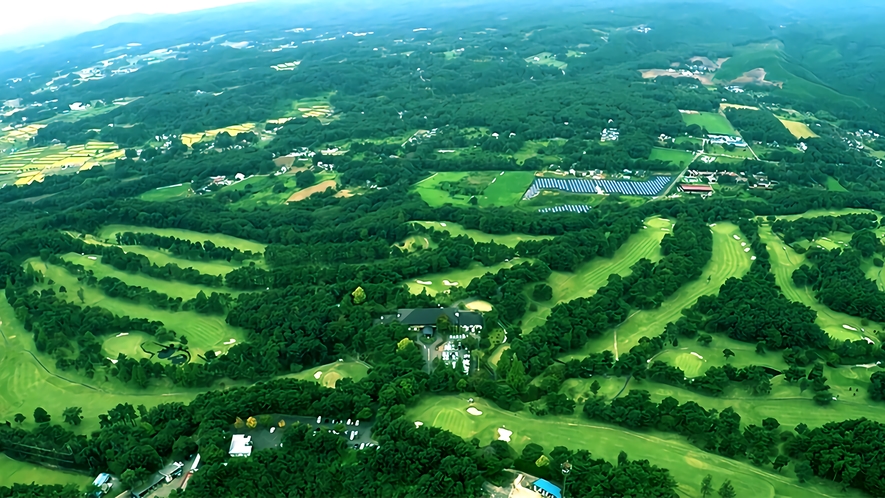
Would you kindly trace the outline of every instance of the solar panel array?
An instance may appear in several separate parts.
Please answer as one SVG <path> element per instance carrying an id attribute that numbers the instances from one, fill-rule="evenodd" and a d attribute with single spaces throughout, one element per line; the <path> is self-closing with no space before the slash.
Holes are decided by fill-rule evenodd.
<path id="1" fill-rule="evenodd" d="M 561 205 L 557 206 L 544 208 L 539 209 L 538 213 L 559 213 L 563 212 L 580 213 L 586 213 L 590 211 L 591 207 L 586 205 Z"/>
<path id="2" fill-rule="evenodd" d="M 536 178 L 524 195 L 524 200 L 530 199 L 538 195 L 541 190 L 559 190 L 571 193 L 584 194 L 598 194 L 619 193 L 627 195 L 646 196 L 656 196 L 661 194 L 674 178 L 667 176 L 656 176 L 646 181 L 618 180 L 600 180 L 545 178 Z"/>

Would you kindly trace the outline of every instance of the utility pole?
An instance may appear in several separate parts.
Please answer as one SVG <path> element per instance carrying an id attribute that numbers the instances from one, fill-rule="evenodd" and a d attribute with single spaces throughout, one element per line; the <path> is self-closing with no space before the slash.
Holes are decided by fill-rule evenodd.
<path id="1" fill-rule="evenodd" d="M 561 471 L 564 477 L 562 493 L 561 492 L 562 498 L 566 498 L 566 493 L 567 479 L 570 472 L 572 466 L 568 460 L 567 460 L 561 464 Z"/>

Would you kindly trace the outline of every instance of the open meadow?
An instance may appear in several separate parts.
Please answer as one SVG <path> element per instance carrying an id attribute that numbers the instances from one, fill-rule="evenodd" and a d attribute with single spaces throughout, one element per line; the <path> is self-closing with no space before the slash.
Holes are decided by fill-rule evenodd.
<path id="1" fill-rule="evenodd" d="M 684 167 L 686 167 L 693 161 L 695 156 L 693 152 L 682 150 L 653 147 L 649 157 L 650 160 L 657 160 L 667 162 Z"/>
<path id="2" fill-rule="evenodd" d="M 531 184 L 535 177 L 534 172 L 520 171 L 506 171 L 504 172 L 443 172 L 437 173 L 415 184 L 412 188 L 432 207 L 438 207 L 448 204 L 459 206 L 469 206 L 472 195 L 463 194 L 458 192 L 469 190 L 479 192 L 475 194 L 478 207 L 501 207 L 512 206 L 519 202 L 526 190 Z"/>
<path id="3" fill-rule="evenodd" d="M 499 438 L 498 428 L 512 431 L 509 444 L 519 453 L 529 443 L 540 444 L 548 454 L 555 446 L 565 446 L 572 450 L 585 449 L 591 451 L 593 455 L 614 462 L 622 450 L 632 459 L 648 459 L 651 463 L 668 469 L 679 484 L 678 492 L 684 497 L 700 497 L 699 486 L 704 475 L 711 474 L 717 484 L 730 478 L 739 497 L 775 497 L 779 496 L 826 497 L 840 496 L 861 498 L 862 494 L 853 490 L 843 493 L 837 484 L 817 478 L 806 484 L 800 484 L 790 470 L 780 474 L 753 466 L 749 462 L 730 459 L 705 451 L 688 443 L 680 436 L 652 431 L 639 432 L 590 420 L 582 415 L 579 406 L 575 415 L 537 417 L 524 410 L 515 413 L 503 410 L 483 399 L 475 398 L 472 404 L 468 402 L 469 394 L 445 396 L 425 396 L 407 410 L 407 417 L 431 426 L 444 428 L 468 440 L 475 437 L 484 445 Z M 482 415 L 469 415 L 465 409 L 472 406 Z"/>
<path id="4" fill-rule="evenodd" d="M 651 218 L 645 221 L 647 227 L 630 236 L 611 258 L 595 258 L 579 267 L 575 273 L 553 271 L 547 282 L 553 289 L 553 299 L 547 302 L 537 304 L 538 310 L 528 312 L 523 319 L 522 326 L 523 331 L 530 331 L 545 322 L 553 306 L 559 303 L 566 302 L 582 297 L 590 297 L 601 287 L 607 283 L 609 275 L 617 273 L 624 276 L 630 273 L 630 269 L 635 263 L 644 258 L 654 261 L 661 259 L 660 242 L 672 228 L 672 221 L 661 218 Z"/>
<path id="5" fill-rule="evenodd" d="M 686 125 L 691 125 L 695 124 L 707 130 L 707 133 L 712 134 L 737 136 L 737 132 L 725 116 L 719 113 L 705 112 L 682 112 L 681 115 Z"/>
<path id="6" fill-rule="evenodd" d="M 190 184 L 181 184 L 161 187 L 146 192 L 138 196 L 139 199 L 154 202 L 160 202 L 169 201 L 187 198 L 194 196 L 195 194 Z"/>
<path id="7" fill-rule="evenodd" d="M 532 260 L 517 257 L 508 262 L 503 262 L 487 267 L 474 260 L 467 269 L 456 268 L 437 273 L 429 274 L 409 280 L 405 282 L 411 293 L 416 294 L 426 291 L 428 295 L 435 295 L 456 286 L 467 287 L 474 278 L 481 277 L 487 273 L 495 273 L 501 269 L 508 268 L 526 262 L 531 262 Z"/>
<path id="8" fill-rule="evenodd" d="M 807 124 L 801 122 L 782 119 L 779 119 L 782 124 L 798 139 L 815 138 L 819 136 L 810 129 Z"/>

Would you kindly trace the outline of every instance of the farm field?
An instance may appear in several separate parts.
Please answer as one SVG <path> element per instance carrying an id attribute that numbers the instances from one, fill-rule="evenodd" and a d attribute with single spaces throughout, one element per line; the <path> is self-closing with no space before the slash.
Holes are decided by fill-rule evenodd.
<path id="1" fill-rule="evenodd" d="M 415 223 L 426 228 L 433 228 L 438 231 L 447 231 L 454 237 L 462 235 L 466 235 L 479 243 L 487 243 L 493 241 L 497 243 L 511 247 L 515 247 L 520 241 L 545 240 L 551 239 L 553 236 L 536 236 L 524 234 L 506 234 L 502 235 L 490 234 L 473 229 L 467 229 L 459 224 L 447 222 L 417 221 Z M 421 238 L 426 238 L 422 234 Z"/>
<path id="2" fill-rule="evenodd" d="M 590 341 L 581 352 L 574 353 L 568 358 L 584 358 L 588 353 L 611 348 L 616 357 L 636 345 L 641 337 L 653 337 L 659 335 L 668 323 L 678 320 L 682 315 L 682 310 L 691 306 L 703 295 L 717 294 L 722 284 L 730 277 L 740 278 L 748 271 L 751 265 L 752 252 L 744 252 L 746 242 L 733 238 L 737 236 L 743 238 L 737 226 L 730 223 L 719 223 L 711 228 L 713 235 L 713 255 L 698 279 L 684 285 L 662 303 L 660 307 L 652 310 L 640 310 L 635 312 L 624 322 L 614 330 L 613 339 L 608 337 Z"/>
<path id="3" fill-rule="evenodd" d="M 686 167 L 694 160 L 694 154 L 688 151 L 672 149 L 669 149 L 654 147 L 649 157 L 650 160 L 658 160 Z"/>
<path id="4" fill-rule="evenodd" d="M 477 197 L 478 206 L 485 207 L 512 206 L 519 202 L 526 190 L 531 184 L 535 177 L 533 172 L 517 171 L 508 171 L 498 173 L 483 172 L 479 173 L 463 172 L 440 172 L 415 184 L 412 188 L 432 207 L 438 207 L 448 204 L 459 206 L 469 206 L 470 196 L 457 194 L 453 196 L 440 188 L 443 182 L 466 184 L 483 190 Z"/>
<path id="5" fill-rule="evenodd" d="M 760 238 L 768 247 L 772 269 L 777 282 L 785 296 L 789 299 L 807 305 L 817 313 L 816 323 L 832 337 L 839 340 L 857 340 L 865 337 L 876 338 L 862 332 L 866 328 L 882 330 L 882 325 L 871 322 L 865 326 L 861 323 L 861 318 L 855 317 L 834 311 L 819 303 L 815 298 L 810 288 L 799 288 L 793 283 L 792 274 L 805 260 L 804 255 L 800 255 L 784 244 L 781 239 L 771 232 L 770 227 L 762 226 L 759 232 Z M 854 330 L 845 328 L 846 325 Z"/>
<path id="6" fill-rule="evenodd" d="M 238 133 L 251 132 L 256 129 L 256 123 L 245 123 L 206 131 L 201 133 L 183 133 L 180 138 L 183 145 L 189 147 L 193 146 L 193 144 L 204 141 L 210 141 L 214 139 L 216 135 L 226 132 L 232 136 L 236 136 Z"/>
<path id="7" fill-rule="evenodd" d="M 291 195 L 286 202 L 296 202 L 307 199 L 307 198 L 316 193 L 321 193 L 328 189 L 333 189 L 337 188 L 337 180 L 326 180 L 315 185 L 298 191 Z"/>
<path id="8" fill-rule="evenodd" d="M 157 188 L 144 193 L 138 196 L 139 199 L 147 201 L 156 202 L 170 201 L 180 199 L 191 197 L 196 195 L 189 184 L 179 184 L 170 186 Z"/>
<path id="9" fill-rule="evenodd" d="M 553 306 L 579 298 L 592 296 L 601 287 L 607 283 L 609 275 L 616 273 L 626 275 L 630 273 L 630 268 L 641 259 L 645 258 L 655 261 L 660 259 L 660 242 L 673 226 L 670 220 L 659 218 L 652 218 L 645 221 L 648 227 L 631 236 L 615 253 L 612 258 L 596 258 L 580 266 L 575 273 L 553 272 L 546 282 L 553 288 L 553 299 L 546 303 L 537 303 L 538 310 L 525 315 L 522 324 L 523 331 L 530 331 L 545 322 Z"/>
<path id="10" fill-rule="evenodd" d="M 738 496 L 759 497 L 791 496 L 816 497 L 846 496 L 859 498 L 864 495 L 852 490 L 842 495 L 838 486 L 828 481 L 818 479 L 800 485 L 791 470 L 780 474 L 753 466 L 749 462 L 730 459 L 705 451 L 686 442 L 683 437 L 654 431 L 638 432 L 589 420 L 580 413 L 580 406 L 576 411 L 577 415 L 536 417 L 525 410 L 514 413 L 503 410 L 483 399 L 475 398 L 472 405 L 483 414 L 478 416 L 466 413 L 468 394 L 455 396 L 426 396 L 407 409 L 406 416 L 413 420 L 448 430 L 468 440 L 475 436 L 483 446 L 498 438 L 498 427 L 512 431 L 509 444 L 519 453 L 530 442 L 540 444 L 548 453 L 555 446 L 565 446 L 572 450 L 587 449 L 596 457 L 615 462 L 619 453 L 624 450 L 631 459 L 648 459 L 651 463 L 668 469 L 679 484 L 679 491 L 683 497 L 698 497 L 700 482 L 704 475 L 711 474 L 717 483 L 730 478 Z"/>
<path id="11" fill-rule="evenodd" d="M 810 129 L 807 124 L 801 122 L 782 119 L 779 119 L 782 124 L 797 138 L 801 139 L 808 138 L 815 138 L 819 136 Z"/>
<path id="12" fill-rule="evenodd" d="M 557 60 L 553 54 L 549 52 L 541 52 L 541 53 L 525 58 L 525 61 L 531 64 L 552 66 L 563 70 L 567 68 L 568 63 Z"/>
<path id="13" fill-rule="evenodd" d="M 337 381 L 343 378 L 349 378 L 356 382 L 366 376 L 369 367 L 365 364 L 357 361 L 347 360 L 348 361 L 335 362 L 313 368 L 285 376 L 302 380 L 314 381 L 321 384 L 326 387 L 334 388 Z"/>
<path id="14" fill-rule="evenodd" d="M 424 289 L 430 295 L 434 295 L 441 292 L 444 292 L 450 288 L 456 286 L 466 287 L 471 282 L 473 278 L 481 277 L 487 273 L 495 273 L 501 269 L 511 267 L 526 262 L 532 261 L 531 259 L 515 258 L 508 262 L 503 262 L 489 267 L 483 266 L 478 262 L 474 262 L 466 269 L 455 268 L 448 271 L 425 275 L 405 282 L 408 287 L 410 292 L 414 294 L 420 294 Z M 450 286 L 444 283 L 449 282 Z"/>
<path id="15" fill-rule="evenodd" d="M 834 191 L 843 192 L 847 192 L 847 189 L 840 184 L 840 182 L 831 176 L 828 176 L 826 183 L 827 190 Z"/>
<path id="16" fill-rule="evenodd" d="M 16 185 L 26 185 L 35 181 L 42 182 L 46 174 L 66 169 L 79 170 L 87 170 L 100 163 L 111 162 L 125 153 L 116 144 L 108 142 L 88 142 L 87 144 L 70 146 L 56 145 L 45 147 L 38 147 L 17 151 L 11 154 L 0 157 L 0 174 L 12 174 L 17 175 Z"/>
<path id="17" fill-rule="evenodd" d="M 246 337 L 245 331 L 227 324 L 223 316 L 202 314 L 191 311 L 182 311 L 176 312 L 158 309 L 128 300 L 108 297 L 99 288 L 84 286 L 75 277 L 63 268 L 42 262 L 39 258 L 33 258 L 25 262 L 55 282 L 54 289 L 58 290 L 58 286 L 64 286 L 70 291 L 58 294 L 67 301 L 79 303 L 75 289 L 83 288 L 85 301 L 81 304 L 88 306 L 97 306 L 107 309 L 115 314 L 161 321 L 170 329 L 188 338 L 190 351 L 195 354 L 203 354 L 209 350 L 225 352 L 233 344 L 228 342 L 232 339 L 241 343 Z"/>
<path id="18" fill-rule="evenodd" d="M 723 114 L 707 112 L 687 113 L 682 112 L 681 115 L 687 126 L 694 124 L 706 129 L 709 134 L 728 135 L 736 136 L 739 134 Z"/>
<path id="19" fill-rule="evenodd" d="M 266 245 L 261 243 L 223 234 L 208 234 L 184 229 L 172 228 L 157 228 L 133 225 L 110 224 L 101 228 L 95 235 L 97 239 L 110 243 L 116 243 L 115 237 L 117 233 L 131 232 L 136 233 L 151 233 L 156 235 L 173 237 L 194 242 L 200 242 L 211 240 L 215 245 L 220 247 L 237 248 L 243 251 L 247 250 L 257 253 L 263 254 Z"/>

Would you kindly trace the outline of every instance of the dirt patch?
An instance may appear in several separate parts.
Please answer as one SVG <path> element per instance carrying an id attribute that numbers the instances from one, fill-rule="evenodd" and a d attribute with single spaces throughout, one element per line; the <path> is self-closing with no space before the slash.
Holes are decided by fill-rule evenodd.
<path id="1" fill-rule="evenodd" d="M 700 56 L 695 56 L 690 59 L 691 62 L 701 62 L 705 66 L 710 69 L 714 71 L 719 69 L 725 61 L 726 61 L 730 58 L 719 58 L 715 62 L 710 59 L 706 57 Z"/>
<path id="2" fill-rule="evenodd" d="M 341 190 L 334 195 L 335 198 L 347 198 L 352 197 L 355 195 L 351 190 L 345 189 L 346 190 Z"/>
<path id="3" fill-rule="evenodd" d="M 758 107 L 726 103 L 721 103 L 720 105 L 720 109 L 734 108 L 736 109 L 757 110 L 758 112 L 759 108 Z"/>
<path id="4" fill-rule="evenodd" d="M 643 79 L 651 79 L 662 76 L 667 77 L 679 77 L 692 78 L 697 80 L 706 86 L 713 86 L 713 73 L 696 74 L 686 71 L 662 69 L 649 69 L 647 70 L 638 70 L 641 72 Z"/>
<path id="5" fill-rule="evenodd" d="M 282 156 L 284 157 L 279 157 L 273 160 L 276 166 L 290 168 L 294 162 L 296 158 L 294 157 L 290 157 Z"/>
<path id="6" fill-rule="evenodd" d="M 732 80 L 727 83 L 734 84 L 753 84 L 763 86 L 775 86 L 779 88 L 783 88 L 783 82 L 770 81 L 766 80 L 766 71 L 762 68 L 757 68 L 746 72 L 738 78 Z"/>
<path id="7" fill-rule="evenodd" d="M 311 187 L 298 191 L 288 198 L 287 202 L 297 202 L 305 199 L 316 193 L 322 192 L 329 188 L 333 189 L 337 186 L 337 182 L 334 180 L 328 180 Z"/>

